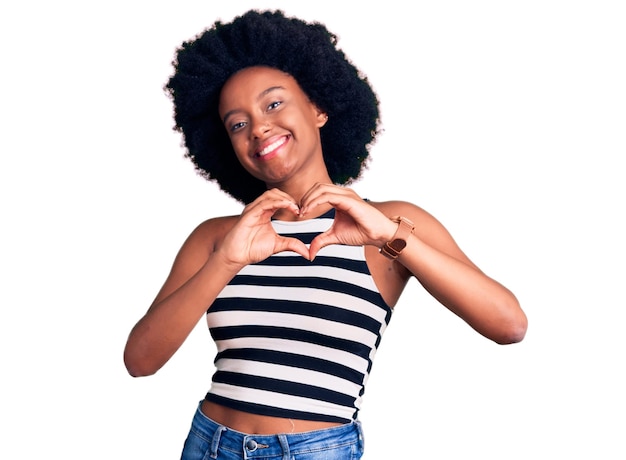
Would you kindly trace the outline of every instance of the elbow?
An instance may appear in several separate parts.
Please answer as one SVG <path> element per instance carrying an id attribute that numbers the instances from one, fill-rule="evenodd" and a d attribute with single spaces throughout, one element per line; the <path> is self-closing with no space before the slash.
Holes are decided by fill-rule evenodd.
<path id="1" fill-rule="evenodd" d="M 525 338 L 528 326 L 528 320 L 517 299 L 512 294 L 484 306 L 481 310 L 481 314 L 473 319 L 471 323 L 475 330 L 488 339 L 500 345 L 505 345 L 519 343 Z"/>
<path id="2" fill-rule="evenodd" d="M 524 339 L 527 329 L 526 325 L 521 324 L 513 327 L 509 327 L 498 336 L 494 338 L 495 342 L 500 345 L 506 345 L 518 343 Z"/>
<path id="3" fill-rule="evenodd" d="M 156 372 L 145 370 L 138 366 L 131 366 L 127 364 L 126 368 L 128 372 L 131 377 L 143 377 L 152 375 Z"/>
<path id="4" fill-rule="evenodd" d="M 125 362 L 126 368 L 128 372 L 131 377 L 143 377 L 152 375 L 156 373 L 156 371 L 143 366 L 127 362 Z"/>
<path id="5" fill-rule="evenodd" d="M 515 344 L 521 342 L 525 337 L 528 326 L 528 319 L 524 313 L 518 305 L 508 316 L 501 321 L 496 336 L 491 338 L 496 342 L 501 345 Z"/>
<path id="6" fill-rule="evenodd" d="M 126 349 L 123 357 L 125 366 L 130 376 L 135 377 L 142 377 L 149 376 L 155 374 L 158 369 L 151 366 L 148 361 L 139 357 L 135 356 Z"/>

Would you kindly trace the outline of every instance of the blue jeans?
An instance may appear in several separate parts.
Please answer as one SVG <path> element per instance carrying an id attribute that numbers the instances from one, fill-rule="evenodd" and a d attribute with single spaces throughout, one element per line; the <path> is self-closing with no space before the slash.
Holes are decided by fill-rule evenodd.
<path id="1" fill-rule="evenodd" d="M 192 422 L 191 428 L 183 449 L 181 460 L 246 460 L 250 459 L 261 460 L 358 460 L 362 458 L 364 442 L 360 422 L 356 421 L 331 428 L 299 433 L 268 435 L 250 435 L 236 431 L 215 422 L 202 413 L 199 405 Z"/>

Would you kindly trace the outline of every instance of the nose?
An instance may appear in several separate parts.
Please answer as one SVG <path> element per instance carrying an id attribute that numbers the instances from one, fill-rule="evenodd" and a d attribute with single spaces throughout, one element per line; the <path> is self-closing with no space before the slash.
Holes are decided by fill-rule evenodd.
<path id="1" fill-rule="evenodd" d="M 252 128 L 251 132 L 254 138 L 263 138 L 271 129 L 270 124 L 266 118 L 259 116 L 252 120 Z"/>

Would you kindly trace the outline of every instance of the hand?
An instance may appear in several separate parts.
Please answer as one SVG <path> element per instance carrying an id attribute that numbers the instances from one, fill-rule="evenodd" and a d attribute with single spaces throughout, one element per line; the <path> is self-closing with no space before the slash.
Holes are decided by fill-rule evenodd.
<path id="1" fill-rule="evenodd" d="M 297 253 L 309 260 L 309 251 L 305 244 L 296 238 L 280 236 L 275 231 L 271 224 L 271 219 L 275 212 L 281 209 L 291 210 L 295 215 L 299 215 L 299 207 L 292 197 L 276 188 L 267 191 L 245 207 L 238 221 L 228 233 L 218 249 L 227 263 L 240 267 L 261 261 L 276 253 L 289 250 Z"/>
<path id="2" fill-rule="evenodd" d="M 377 209 L 358 196 L 352 189 L 328 184 L 315 184 L 303 197 L 300 204 L 300 216 L 305 218 L 308 210 L 320 205 L 329 204 L 335 209 L 335 217 L 333 225 L 330 229 L 314 238 L 309 249 L 309 259 L 313 260 L 321 248 L 333 244 L 340 244 L 356 246 L 365 245 L 373 245 L 380 247 L 391 238 L 397 229 L 397 225 Z"/>

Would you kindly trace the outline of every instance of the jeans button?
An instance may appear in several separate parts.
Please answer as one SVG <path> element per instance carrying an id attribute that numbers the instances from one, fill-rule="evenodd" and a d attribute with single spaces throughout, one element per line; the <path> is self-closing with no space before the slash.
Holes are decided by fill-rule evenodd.
<path id="1" fill-rule="evenodd" d="M 256 441 L 252 439 L 249 439 L 245 444 L 246 449 L 250 451 L 251 452 L 255 452 L 253 451 L 257 450 L 258 445 Z"/>

